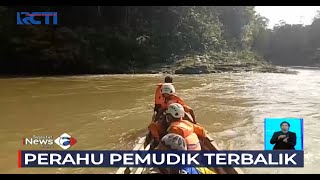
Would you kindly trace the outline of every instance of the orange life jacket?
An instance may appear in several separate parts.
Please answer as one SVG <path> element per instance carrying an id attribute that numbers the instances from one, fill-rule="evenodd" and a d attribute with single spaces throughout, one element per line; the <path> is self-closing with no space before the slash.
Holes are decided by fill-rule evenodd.
<path id="1" fill-rule="evenodd" d="M 164 98 L 161 92 L 161 90 L 163 83 L 161 83 L 157 84 L 158 87 L 156 88 L 155 97 L 155 104 L 163 105 L 164 103 Z"/>
<path id="2" fill-rule="evenodd" d="M 169 100 L 164 100 L 164 104 L 163 106 L 165 110 L 167 110 L 170 104 L 174 103 L 178 103 L 182 105 L 184 107 L 184 111 L 186 112 L 190 112 L 191 108 L 188 106 L 186 104 L 181 98 L 174 94 L 171 95 Z"/>
<path id="3" fill-rule="evenodd" d="M 172 122 L 170 125 L 168 129 L 169 134 L 170 133 L 173 133 L 181 135 L 186 141 L 188 150 L 201 150 L 201 147 L 199 139 L 196 133 L 195 134 L 194 126 L 192 123 L 186 120 L 178 120 L 180 121 Z"/>
<path id="4" fill-rule="evenodd" d="M 157 122 L 151 122 L 148 127 L 149 130 L 151 134 L 152 138 L 153 138 L 157 141 L 161 141 L 159 140 L 166 134 L 166 130 L 164 126 L 161 123 Z"/>

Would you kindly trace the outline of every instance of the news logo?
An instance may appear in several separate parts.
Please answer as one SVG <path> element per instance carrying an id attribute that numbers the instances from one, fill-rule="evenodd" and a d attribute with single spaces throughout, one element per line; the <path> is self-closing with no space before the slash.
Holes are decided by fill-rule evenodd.
<path id="1" fill-rule="evenodd" d="M 54 142 L 58 145 L 65 150 L 70 148 L 72 146 L 77 142 L 77 140 L 66 133 L 65 133 L 60 136 L 61 137 L 56 138 Z"/>
<path id="2" fill-rule="evenodd" d="M 33 135 L 32 137 L 28 138 L 22 138 L 22 144 L 25 145 L 33 145 L 40 146 L 44 148 L 52 148 L 54 144 L 53 136 L 41 136 Z"/>
<path id="3" fill-rule="evenodd" d="M 48 25 L 57 25 L 58 17 L 57 19 L 58 13 L 56 12 L 17 12 L 17 25 L 39 25 L 43 24 Z"/>

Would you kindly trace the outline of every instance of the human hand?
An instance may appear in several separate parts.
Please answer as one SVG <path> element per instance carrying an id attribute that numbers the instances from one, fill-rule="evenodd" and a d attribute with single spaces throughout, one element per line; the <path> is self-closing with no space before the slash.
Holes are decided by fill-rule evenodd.
<path id="1" fill-rule="evenodd" d="M 287 136 L 285 135 L 282 135 L 278 136 L 278 138 L 279 140 L 285 138 Z"/>

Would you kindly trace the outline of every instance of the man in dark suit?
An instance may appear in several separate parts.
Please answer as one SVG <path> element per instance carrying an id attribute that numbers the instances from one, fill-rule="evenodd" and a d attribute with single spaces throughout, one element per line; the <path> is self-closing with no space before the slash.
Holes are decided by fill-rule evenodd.
<path id="1" fill-rule="evenodd" d="M 292 132 L 289 131 L 290 125 L 288 122 L 285 121 L 280 124 L 281 130 L 282 131 L 276 132 L 274 133 L 270 141 L 271 144 L 275 144 L 273 148 L 275 150 L 279 149 L 280 150 L 293 150 L 296 148 L 294 147 L 296 144 L 296 133 Z"/>

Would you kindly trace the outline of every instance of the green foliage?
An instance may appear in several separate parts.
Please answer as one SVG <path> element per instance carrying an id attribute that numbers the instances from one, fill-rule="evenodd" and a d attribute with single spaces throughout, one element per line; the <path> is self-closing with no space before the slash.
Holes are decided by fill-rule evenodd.
<path id="1" fill-rule="evenodd" d="M 265 59 L 269 60 L 275 64 L 286 65 L 316 65 L 320 63 L 319 51 L 320 45 L 320 20 L 317 15 L 311 25 L 304 26 L 300 24 L 296 24 L 292 25 L 282 21 L 271 30 L 265 28 L 260 31 L 255 41 L 254 46 L 255 50 L 265 57 Z"/>
<path id="2" fill-rule="evenodd" d="M 291 28 L 279 26 L 276 34 L 266 29 L 267 20 L 256 14 L 254 7 L 194 6 L 153 6 L 149 7 L 141 6 L 123 6 L 59 7 L 38 7 L 0 7 L 0 14 L 0 38 L 2 42 L 1 47 L 0 73 L 60 74 L 77 73 L 114 73 L 133 72 L 140 69 L 144 69 L 155 64 L 167 64 L 174 63 L 178 58 L 190 55 L 207 54 L 213 55 L 218 61 L 220 57 L 233 63 L 240 60 L 249 62 L 262 59 L 255 54 L 254 50 L 265 56 L 276 50 L 275 47 L 284 45 L 280 37 L 288 39 L 288 34 L 282 29 Z M 17 11 L 59 11 L 59 26 L 17 26 L 13 20 Z M 309 30 L 311 34 L 317 34 L 319 25 L 315 23 L 313 28 Z M 315 47 L 320 41 L 314 40 Z M 318 57 L 315 53 L 313 57 Z M 300 27 L 296 29 L 297 33 Z M 279 43 L 273 48 L 276 43 Z"/>

